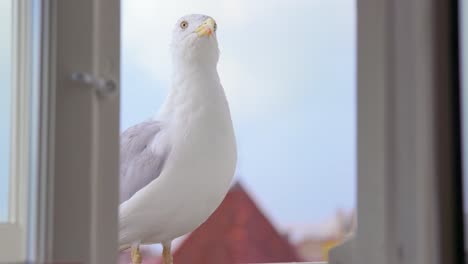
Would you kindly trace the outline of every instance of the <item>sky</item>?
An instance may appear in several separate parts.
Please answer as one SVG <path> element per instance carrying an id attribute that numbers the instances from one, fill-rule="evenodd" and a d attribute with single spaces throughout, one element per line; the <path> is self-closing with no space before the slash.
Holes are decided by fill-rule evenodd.
<path id="1" fill-rule="evenodd" d="M 239 156 L 236 179 L 244 185 L 262 210 L 275 223 L 283 226 L 316 222 L 329 217 L 337 208 L 351 209 L 355 206 L 356 170 L 356 64 L 355 44 L 356 30 L 355 4 L 353 0 L 266 0 L 248 1 L 208 0 L 192 1 L 122 0 L 122 59 L 121 130 L 155 115 L 169 90 L 171 71 L 169 44 L 173 26 L 181 16 L 191 13 L 200 13 L 212 16 L 217 21 L 218 27 L 217 35 L 221 53 L 218 70 L 230 104 L 237 139 Z"/>
<path id="2" fill-rule="evenodd" d="M 463 153 L 464 175 L 463 184 L 464 206 L 465 214 L 468 214 L 468 146 L 468 102 L 468 82 L 468 5 L 465 1 L 461 1 L 461 17 L 460 26 L 461 38 L 460 36 L 461 44 L 461 48 L 462 78 L 462 83 L 463 87 L 462 92 L 462 98 L 464 103 L 462 105 L 463 110 L 462 114 L 463 130 L 463 146 L 464 144 Z M 465 239 L 468 245 L 468 232 L 465 232 L 467 237 Z M 468 219 L 464 221 L 468 223 Z"/>
<path id="3" fill-rule="evenodd" d="M 282 226 L 315 222 L 327 218 L 339 208 L 349 209 L 355 206 L 356 147 L 355 12 L 354 0 L 262 0 L 252 1 L 204 0 L 196 1 L 122 0 L 122 51 L 121 62 L 122 92 L 121 130 L 154 115 L 161 105 L 168 91 L 171 71 L 169 49 L 170 35 L 174 24 L 182 16 L 189 13 L 202 13 L 212 16 L 218 23 L 217 34 L 221 52 L 218 70 L 230 104 L 238 145 L 239 155 L 236 180 L 241 181 L 264 213 L 275 223 Z M 11 1 L 0 1 L 0 104 L 0 221 L 5 220 L 7 209 L 8 186 L 10 94 L 11 81 L 9 72 L 11 68 L 9 9 L 5 5 Z"/>
<path id="4" fill-rule="evenodd" d="M 353 208 L 356 201 L 356 56 L 355 52 L 356 32 L 356 13 L 354 0 L 202 0 L 198 1 L 182 0 L 165 1 L 153 0 L 122 0 L 122 99 L 121 126 L 122 130 L 155 114 L 163 101 L 169 87 L 170 66 L 169 43 L 172 26 L 182 15 L 190 13 L 202 13 L 215 17 L 219 29 L 217 33 L 221 51 L 219 72 L 231 106 L 239 150 L 239 160 L 236 179 L 242 182 L 264 212 L 275 222 L 281 225 L 301 224 L 319 221 L 328 217 L 338 208 Z M 0 1 L 0 222 L 7 220 L 11 101 L 11 1 Z M 464 115 L 465 140 L 468 136 L 468 115 Z M 464 51 L 463 69 L 467 72 L 468 53 Z M 468 23 L 464 19 L 462 29 L 464 33 L 468 33 Z M 468 34 L 463 34 L 463 39 L 465 47 Z M 468 104 L 464 104 L 464 112 L 468 113 Z M 468 181 L 464 180 L 464 188 L 468 189 Z M 468 195 L 465 194 L 465 205 L 468 205 Z M 468 98 L 465 88 L 464 98 Z"/>
<path id="5" fill-rule="evenodd" d="M 11 85 L 11 1 L 0 1 L 0 222 L 7 220 L 8 186 L 9 163 L 10 135 L 10 106 L 11 108 L 10 99 L 11 93 L 10 89 Z"/>

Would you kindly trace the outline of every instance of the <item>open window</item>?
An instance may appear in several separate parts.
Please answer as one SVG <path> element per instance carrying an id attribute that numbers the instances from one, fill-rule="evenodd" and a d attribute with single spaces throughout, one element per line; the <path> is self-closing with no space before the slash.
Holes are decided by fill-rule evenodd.
<path id="1" fill-rule="evenodd" d="M 359 0 L 358 5 L 358 161 L 358 228 L 355 236 L 332 252 L 331 263 L 464 263 L 462 231 L 461 181 L 460 120 L 459 94 L 458 1 L 375 1 Z"/>
<path id="2" fill-rule="evenodd" d="M 94 85 L 73 78 L 78 72 L 111 80 L 118 88 L 119 72 L 119 1 L 51 1 L 27 0 L 23 1 L 2 1 L 1 12 L 2 47 L 1 56 L 1 84 L 2 110 L 1 123 L 8 126 L 0 134 L 2 142 L 0 197 L 0 262 L 17 262 L 30 261 L 40 263 L 55 261 L 95 263 L 110 263 L 116 260 L 117 201 L 119 98 L 118 91 L 113 91 L 107 96 L 103 96 Z"/>
<path id="3" fill-rule="evenodd" d="M 1 125 L 8 125 L 0 131 L 0 242 L 0 261 L 117 263 L 117 234 L 119 147 L 120 29 L 120 2 L 109 0 L 51 1 L 25 1 L 2 1 L 0 8 L 0 31 L 6 40 L 0 42 Z M 358 189 L 357 202 L 358 229 L 346 242 L 333 249 L 329 263 L 351 264 L 366 263 L 463 263 L 463 249 L 461 215 L 461 171 L 458 58 L 457 1 L 387 0 L 357 0 L 358 39 L 357 48 Z M 114 89 L 105 89 L 90 80 L 105 80 Z"/>
<path id="4" fill-rule="evenodd" d="M 37 75 L 38 49 L 37 42 L 33 42 L 33 36 L 38 33 L 39 28 L 35 26 L 36 18 L 32 1 L 2 1 L 0 9 L 1 15 L 0 31 L 2 36 L 0 56 L 0 83 L 1 111 L 0 118 L 1 122 L 0 143 L 1 147 L 0 160 L 0 237 L 9 239 L 0 239 L 0 261 L 17 261 L 24 260 L 28 253 L 28 243 L 31 232 L 30 221 L 35 212 L 28 209 L 30 203 L 28 194 L 35 191 L 33 187 L 33 179 L 36 172 L 37 155 L 35 155 L 38 134 L 36 130 L 38 117 L 37 113 L 38 99 L 37 88 L 38 90 Z"/>
<path id="5" fill-rule="evenodd" d="M 217 24 L 217 37 L 220 54 L 217 70 L 229 104 L 237 142 L 238 164 L 233 186 L 219 209 L 223 214 L 215 212 L 200 229 L 178 240 L 173 247 L 174 261 L 184 263 L 189 257 L 193 263 L 227 263 L 231 262 L 246 263 L 293 262 L 300 261 L 327 261 L 328 249 L 342 241 L 353 227 L 356 190 L 356 6 L 354 0 L 296 0 L 291 2 L 282 0 L 232 1 L 205 0 L 191 1 L 140 0 L 136 1 L 122 1 L 121 132 L 138 123 L 154 117 L 171 91 L 172 64 L 171 45 L 173 30 L 177 30 L 177 21 L 186 14 L 195 12 L 212 16 Z M 156 262 L 160 256 L 160 245 L 143 248 L 147 258 Z M 215 248 L 220 254 L 211 254 L 210 248 Z M 242 209 L 235 200 L 252 210 Z M 129 251 L 122 262 L 129 262 Z M 249 202 L 243 199 L 245 193 L 249 198 Z M 225 215 L 239 216 L 226 219 Z M 225 232 L 215 232 L 222 227 Z M 236 235 L 249 232 L 248 236 Z M 281 245 L 273 251 L 276 243 Z"/>

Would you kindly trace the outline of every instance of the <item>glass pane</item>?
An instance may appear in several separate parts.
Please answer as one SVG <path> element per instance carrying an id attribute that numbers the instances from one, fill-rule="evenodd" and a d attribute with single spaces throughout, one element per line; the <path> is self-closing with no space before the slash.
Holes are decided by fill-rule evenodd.
<path id="1" fill-rule="evenodd" d="M 216 212 L 196 231 L 179 239 L 173 248 L 176 263 L 264 263 L 326 260 L 328 249 L 339 243 L 354 225 L 354 211 L 356 200 L 356 46 L 356 4 L 354 0 L 259 0 L 255 1 L 183 0 L 176 1 L 154 0 L 122 1 L 122 94 L 121 131 L 156 115 L 171 90 L 172 58 L 170 54 L 171 35 L 180 17 L 195 12 L 212 16 L 217 24 L 217 36 L 220 52 L 218 70 L 230 107 L 237 141 L 238 155 L 237 171 L 231 191 Z M 158 259 L 158 248 L 150 247 L 145 257 Z M 129 263 L 128 255 L 121 258 L 122 263 Z M 235 259 L 226 260 L 227 255 Z"/>
<path id="2" fill-rule="evenodd" d="M 461 72 L 460 70 L 462 89 L 461 93 L 462 99 L 461 103 L 462 109 L 462 123 L 463 159 L 463 169 L 464 173 L 463 178 L 464 214 L 465 228 L 464 227 L 465 235 L 465 245 L 468 245 L 468 4 L 464 1 L 459 1 L 460 9 L 459 34 L 461 57 L 460 56 L 461 68 Z"/>
<path id="3" fill-rule="evenodd" d="M 12 1 L 0 1 L 0 222 L 4 222 L 8 220 L 9 186 L 10 150 L 11 111 L 12 71 Z"/>

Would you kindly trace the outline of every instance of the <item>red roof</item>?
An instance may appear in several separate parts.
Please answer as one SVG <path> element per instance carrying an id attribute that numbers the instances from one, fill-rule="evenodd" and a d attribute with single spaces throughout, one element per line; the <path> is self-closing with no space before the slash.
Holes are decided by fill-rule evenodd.
<path id="1" fill-rule="evenodd" d="M 295 250 L 284 236 L 279 233 L 252 200 L 241 185 L 237 183 L 231 189 L 218 209 L 211 215 L 207 221 L 189 235 L 174 252 L 174 264 L 226 264 L 249 263 L 292 262 L 301 261 Z M 159 262 L 153 260 L 145 263 L 152 263 Z"/>
<path id="2" fill-rule="evenodd" d="M 177 249 L 174 255 L 174 263 L 179 264 L 191 263 L 192 264 L 221 264 L 250 263 L 261 262 L 265 263 L 272 262 L 285 262 L 300 261 L 300 260 L 294 249 L 285 237 L 280 234 L 260 210 L 238 182 L 231 189 L 220 206 L 211 216 L 206 222 L 188 236 L 181 246 Z"/>

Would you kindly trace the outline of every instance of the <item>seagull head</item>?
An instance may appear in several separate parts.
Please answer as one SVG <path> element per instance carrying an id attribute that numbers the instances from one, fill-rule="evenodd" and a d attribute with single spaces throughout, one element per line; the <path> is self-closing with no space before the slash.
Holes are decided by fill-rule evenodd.
<path id="1" fill-rule="evenodd" d="M 172 48 L 173 58 L 177 64 L 181 63 L 184 64 L 204 64 L 207 66 L 216 66 L 219 56 L 219 50 L 216 35 L 217 25 L 214 19 L 208 16 L 199 14 L 190 14 L 179 19 L 174 27 L 172 42 Z"/>

